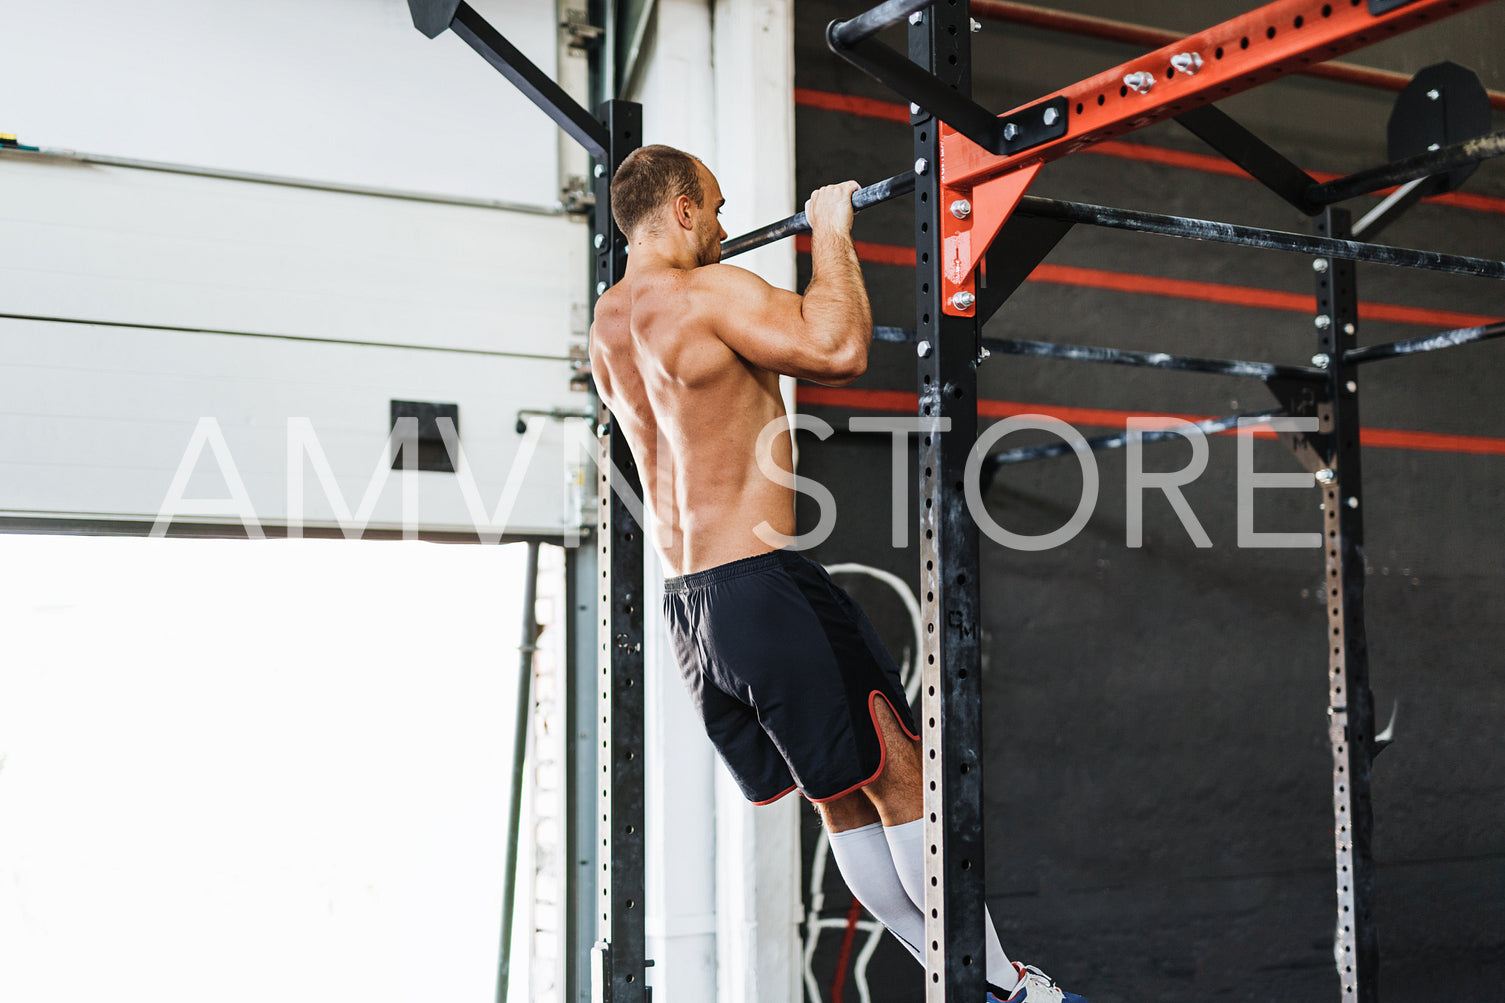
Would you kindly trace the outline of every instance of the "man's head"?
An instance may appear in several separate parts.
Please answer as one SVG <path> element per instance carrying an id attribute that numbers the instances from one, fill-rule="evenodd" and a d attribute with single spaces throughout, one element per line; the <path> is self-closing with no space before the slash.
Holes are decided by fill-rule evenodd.
<path id="1" fill-rule="evenodd" d="M 635 244 L 643 239 L 664 241 L 673 246 L 687 246 L 700 266 L 720 261 L 720 242 L 727 237 L 717 218 L 724 201 L 717 180 L 698 158 L 672 147 L 656 145 L 639 148 L 625 160 L 613 178 L 610 191 L 612 213 L 619 229 Z"/>

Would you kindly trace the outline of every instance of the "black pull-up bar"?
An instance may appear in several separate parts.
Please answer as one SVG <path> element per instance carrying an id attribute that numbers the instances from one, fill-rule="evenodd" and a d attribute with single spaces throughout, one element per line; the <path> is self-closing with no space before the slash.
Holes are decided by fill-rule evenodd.
<path id="1" fill-rule="evenodd" d="M 799 233 L 810 233 L 810 226 L 804 212 L 800 211 L 792 216 L 722 243 L 721 256 L 723 260 Z M 916 179 L 913 170 L 857 190 L 852 197 L 853 209 L 857 211 L 912 193 L 915 187 Z"/>
<path id="2" fill-rule="evenodd" d="M 1421 178 L 1442 174 L 1495 157 L 1505 155 L 1505 131 L 1473 138 L 1439 150 L 1428 152 L 1330 181 L 1310 186 L 1305 193 L 1306 200 L 1319 205 L 1331 204 Z"/>
<path id="3" fill-rule="evenodd" d="M 847 20 L 835 22 L 830 26 L 828 37 L 843 47 L 849 47 L 892 25 L 899 23 L 914 13 L 931 6 L 935 0 L 888 0 L 867 11 Z"/>

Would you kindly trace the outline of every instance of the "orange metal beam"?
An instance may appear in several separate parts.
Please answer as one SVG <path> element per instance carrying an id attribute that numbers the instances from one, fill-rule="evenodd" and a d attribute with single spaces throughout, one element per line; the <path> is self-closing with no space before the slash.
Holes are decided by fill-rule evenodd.
<path id="1" fill-rule="evenodd" d="M 1182 37 L 1178 32 L 1094 16 L 1050 9 L 1009 0 L 972 0 L 970 9 L 976 17 L 1033 27 L 1086 37 L 1154 48 L 1174 43 Z M 1299 71 L 1305 75 L 1394 92 L 1401 91 L 1412 78 L 1404 73 L 1342 62 L 1328 62 L 1313 65 Z M 1492 90 L 1487 92 L 1492 107 L 1505 112 L 1505 92 Z"/>
<path id="2" fill-rule="evenodd" d="M 1370 14 L 1366 0 L 1279 0 L 1170 44 L 1031 103 L 1028 108 L 1059 97 L 1068 102 L 1068 127 L 1062 136 L 1011 155 L 997 156 L 941 123 L 942 207 L 991 197 L 984 183 L 1055 159 L 1385 39 L 1492 0 L 1418 0 L 1379 15 Z M 959 309 L 952 303 L 956 292 L 975 293 L 976 267 L 986 253 L 992 235 L 972 234 L 974 218 L 981 217 L 991 227 L 998 213 L 981 211 L 959 218 L 941 209 L 942 246 L 947 266 L 942 279 L 946 313 L 971 317 L 975 308 Z M 998 116 L 1007 121 L 1022 108 Z M 1008 193 L 1016 201 L 1022 190 Z"/>

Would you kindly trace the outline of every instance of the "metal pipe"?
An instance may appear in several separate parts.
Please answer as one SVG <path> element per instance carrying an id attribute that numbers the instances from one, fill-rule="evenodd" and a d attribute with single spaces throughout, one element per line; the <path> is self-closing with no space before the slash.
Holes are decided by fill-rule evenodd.
<path id="1" fill-rule="evenodd" d="M 1492 278 L 1505 278 L 1505 262 L 1493 260 L 1249 227 L 1233 224 L 1024 196 L 1016 213 L 1091 225 L 1238 245 L 1289 251 L 1304 254 Z"/>
<path id="2" fill-rule="evenodd" d="M 1063 455 L 1075 451 L 1070 442 L 1056 442 L 1032 447 L 1024 447 L 990 455 L 984 460 L 982 469 L 983 485 L 987 485 L 998 468 L 1003 465 Z M 1283 410 L 1274 410 L 1234 415 L 1191 423 L 1191 427 L 1205 434 L 1215 434 L 1237 427 L 1240 422 L 1262 424 L 1285 414 Z M 1093 451 L 1124 448 L 1132 434 L 1126 431 L 1082 440 Z M 1144 442 L 1166 441 L 1175 438 L 1185 438 L 1183 433 L 1174 429 L 1149 429 L 1134 433 Z"/>
<path id="3" fill-rule="evenodd" d="M 1308 201 L 1321 205 L 1331 204 L 1407 182 L 1439 174 L 1505 154 L 1505 132 L 1497 132 L 1475 138 L 1441 149 L 1424 153 L 1326 182 L 1309 186 L 1305 194 Z"/>
<path id="4" fill-rule="evenodd" d="M 1003 0 L 971 0 L 971 14 L 978 18 L 1014 23 L 1086 37 L 1142 46 L 1150 51 L 1186 38 L 1183 33 L 1087 15 L 1054 10 Z M 1299 70 L 1300 74 L 1398 93 L 1411 81 L 1409 75 L 1345 62 L 1323 62 Z M 1505 112 L 1505 92 L 1490 90 L 1488 95 L 1491 106 Z"/>
<path id="5" fill-rule="evenodd" d="M 1343 362 L 1354 364 L 1369 362 L 1442 349 L 1505 336 L 1505 321 L 1483 326 L 1456 329 L 1432 335 L 1350 350 L 1343 353 Z"/>
<path id="6" fill-rule="evenodd" d="M 519 851 L 522 793 L 525 781 L 525 768 L 534 656 L 538 631 L 536 612 L 539 542 L 529 542 L 525 572 L 522 629 L 519 647 L 520 655 L 509 811 L 506 841 L 500 963 L 497 987 L 497 1003 L 506 1003 L 510 973 L 512 934 Z"/>
<path id="7" fill-rule="evenodd" d="M 723 260 L 796 234 L 811 232 L 805 212 L 801 211 L 792 216 L 722 243 L 721 256 Z M 909 171 L 858 190 L 852 197 L 853 210 L 858 211 L 912 193 L 915 186 L 915 173 Z"/>
<path id="8" fill-rule="evenodd" d="M 935 0 L 886 0 L 875 7 L 850 19 L 832 22 L 828 30 L 828 38 L 843 48 L 852 46 L 888 27 L 906 19 L 912 14 L 931 6 Z"/>
<path id="9" fill-rule="evenodd" d="M 1321 378 L 1324 371 L 1314 368 L 1289 366 L 1270 363 L 1202 358 L 1110 348 L 984 337 L 981 343 L 988 349 L 1006 354 L 1147 368 L 1261 378 L 1306 379 Z"/>

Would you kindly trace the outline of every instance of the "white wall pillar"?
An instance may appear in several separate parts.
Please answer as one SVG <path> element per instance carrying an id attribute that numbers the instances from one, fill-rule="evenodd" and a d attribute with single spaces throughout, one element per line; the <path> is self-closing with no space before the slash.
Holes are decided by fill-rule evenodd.
<path id="1" fill-rule="evenodd" d="M 716 160 L 713 165 L 728 203 L 722 221 L 732 236 L 791 214 L 803 201 L 794 192 L 793 21 L 791 0 L 716 0 L 714 7 L 714 47 Z M 723 770 L 716 785 L 718 943 L 721 973 L 719 1003 L 797 1003 L 801 999 L 799 923 L 800 915 L 800 858 L 798 816 L 803 801 L 793 794 L 772 806 L 752 808 Z M 793 290 L 796 280 L 794 241 L 786 240 L 737 258 L 733 263 L 753 270 L 773 285 Z M 793 380 L 784 380 L 785 400 L 792 412 Z"/>
<path id="2" fill-rule="evenodd" d="M 656 965 L 647 972 L 657 1000 L 714 1000 L 718 983 L 717 963 L 715 777 L 720 769 L 702 723 L 684 690 L 662 620 L 662 568 L 650 552 L 648 601 L 645 619 L 645 742 L 647 755 L 645 784 L 647 953 Z M 715 134 L 711 61 L 711 17 L 708 0 L 660 0 L 641 55 L 643 62 L 636 91 L 626 96 L 644 105 L 644 144 L 665 143 L 692 152 L 714 166 Z"/>

